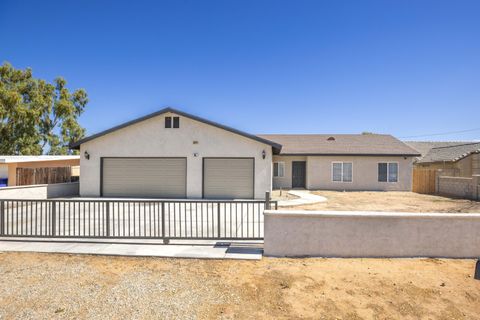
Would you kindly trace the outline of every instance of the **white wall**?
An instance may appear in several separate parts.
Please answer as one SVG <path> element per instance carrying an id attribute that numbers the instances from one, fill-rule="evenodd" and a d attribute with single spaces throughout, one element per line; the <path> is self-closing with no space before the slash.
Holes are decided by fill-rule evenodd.
<path id="1" fill-rule="evenodd" d="M 333 257 L 435 257 L 458 258 L 480 258 L 480 213 L 460 214 L 432 213 L 406 213 L 352 212 L 278 211 L 266 210 L 265 218 L 264 254 L 268 256 L 310 256 Z"/>
<path id="2" fill-rule="evenodd" d="M 264 198 L 265 192 L 271 190 L 272 172 L 272 147 L 259 142 L 192 119 L 180 116 L 180 129 L 164 129 L 164 116 L 176 116 L 168 113 L 135 124 L 82 144 L 80 152 L 81 156 L 80 196 L 100 196 L 100 157 L 187 157 L 187 198 L 202 198 L 202 157 L 255 157 L 255 198 Z M 86 150 L 90 155 L 90 160 L 85 159 L 84 154 Z M 266 153 L 266 159 L 261 158 L 263 149 Z M 194 157 L 194 153 L 198 153 L 198 157 Z M 193 144 L 196 140 L 199 144 Z"/>

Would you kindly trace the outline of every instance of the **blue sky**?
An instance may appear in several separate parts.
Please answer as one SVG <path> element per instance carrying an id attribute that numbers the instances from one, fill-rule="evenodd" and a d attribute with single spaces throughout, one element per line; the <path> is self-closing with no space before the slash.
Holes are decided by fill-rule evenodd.
<path id="1" fill-rule="evenodd" d="M 263 1 L 233 0 L 211 1 L 16 1 L 0 0 L 0 61 L 8 61 L 18 68 L 32 67 L 35 76 L 50 80 L 60 75 L 66 78 L 70 88 L 86 88 L 91 101 L 80 122 L 91 134 L 167 106 L 171 106 L 252 133 L 358 133 L 364 131 L 387 133 L 400 137 L 474 129 L 478 130 L 441 136 L 419 137 L 418 140 L 480 140 L 480 1 L 392 1 Z"/>

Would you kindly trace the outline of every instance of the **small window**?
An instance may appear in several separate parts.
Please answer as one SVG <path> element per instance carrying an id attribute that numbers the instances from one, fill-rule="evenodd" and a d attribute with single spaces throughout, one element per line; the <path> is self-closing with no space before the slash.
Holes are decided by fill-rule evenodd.
<path id="1" fill-rule="evenodd" d="M 274 162 L 274 177 L 284 177 L 284 162 Z"/>
<path id="2" fill-rule="evenodd" d="M 391 163 L 379 163 L 378 166 L 378 181 L 381 182 L 398 182 L 398 163 L 394 162 L 389 162 Z"/>
<path id="3" fill-rule="evenodd" d="M 165 128 L 171 128 L 172 126 L 172 117 L 165 117 Z"/>
<path id="4" fill-rule="evenodd" d="M 332 163 L 332 181 L 335 182 L 352 182 L 353 176 L 353 164 L 350 162 L 336 162 Z"/>
<path id="5" fill-rule="evenodd" d="M 173 128 L 179 128 L 179 117 L 173 117 Z"/>

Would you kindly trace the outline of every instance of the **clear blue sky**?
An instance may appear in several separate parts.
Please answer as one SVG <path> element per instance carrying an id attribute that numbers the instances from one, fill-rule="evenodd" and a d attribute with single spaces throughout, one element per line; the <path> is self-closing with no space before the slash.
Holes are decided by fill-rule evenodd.
<path id="1" fill-rule="evenodd" d="M 80 87 L 87 89 L 90 100 L 87 110 L 79 121 L 91 134 L 167 106 L 171 106 L 252 133 L 355 133 L 366 131 L 392 134 L 399 137 L 480 128 L 480 1 L 406 1 L 402 0 L 364 1 L 264 1 L 260 0 L 182 1 L 0 1 L 0 61 L 8 61 L 18 68 L 32 67 L 35 76 L 50 80 L 59 75 L 64 76 L 72 89 Z M 466 133 L 418 138 L 425 140 L 440 140 L 480 139 L 480 129 Z"/>

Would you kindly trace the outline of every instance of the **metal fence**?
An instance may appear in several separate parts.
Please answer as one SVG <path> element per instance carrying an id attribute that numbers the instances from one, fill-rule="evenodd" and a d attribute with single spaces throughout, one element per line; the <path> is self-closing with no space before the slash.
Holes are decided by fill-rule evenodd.
<path id="1" fill-rule="evenodd" d="M 277 201 L 207 201 L 185 200 L 179 201 L 137 200 L 0 200 L 0 236 L 5 237 L 111 238 L 184 239 L 263 239 L 263 210 L 268 208 L 277 207 Z"/>

